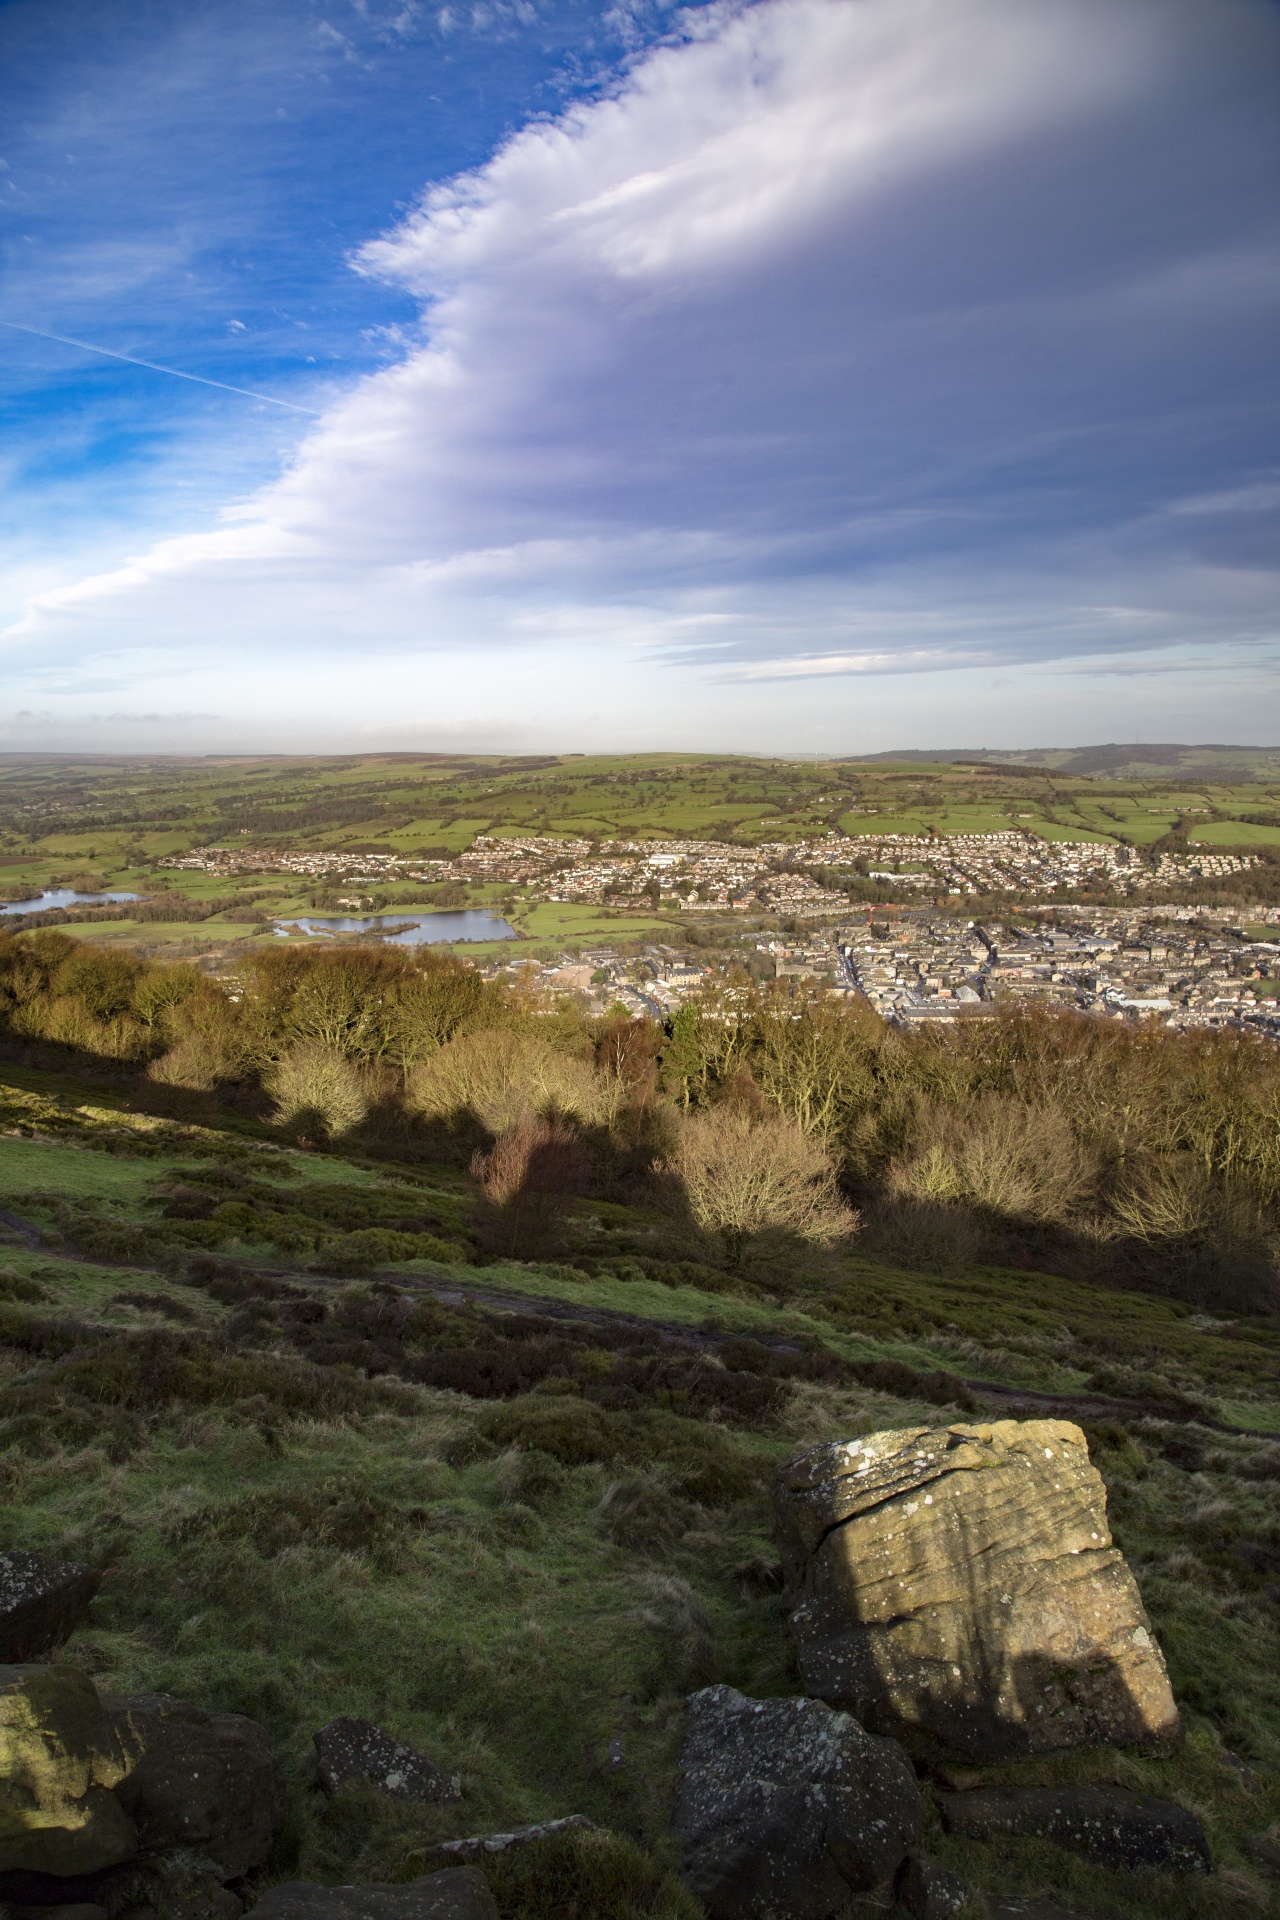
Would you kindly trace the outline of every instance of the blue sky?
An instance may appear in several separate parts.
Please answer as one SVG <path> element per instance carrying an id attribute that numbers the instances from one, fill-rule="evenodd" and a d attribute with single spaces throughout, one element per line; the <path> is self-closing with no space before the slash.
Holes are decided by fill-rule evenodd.
<path id="1" fill-rule="evenodd" d="M 21 0 L 0 7 L 3 252 L 0 345 L 1 746 L 118 749 L 679 746 L 827 752 L 900 745 L 1047 743 L 1119 738 L 1277 740 L 1280 15 L 1271 0 L 773 0 L 687 9 L 568 0 L 338 5 Z M 16 330 L 38 329 L 224 384 L 202 385 Z"/>

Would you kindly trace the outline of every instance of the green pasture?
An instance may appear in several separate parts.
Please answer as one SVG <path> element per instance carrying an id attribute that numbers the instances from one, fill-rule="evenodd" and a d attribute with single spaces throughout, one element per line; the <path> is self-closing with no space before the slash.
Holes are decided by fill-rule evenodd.
<path id="1" fill-rule="evenodd" d="M 1192 843 L 1213 847 L 1243 848 L 1265 846 L 1280 846 L 1280 827 L 1254 824 L 1236 820 L 1220 820 L 1201 823 L 1193 819 L 1188 822 L 1188 837 Z"/>
<path id="2" fill-rule="evenodd" d="M 753 844 L 824 835 L 837 822 L 853 842 L 888 834 L 978 835 L 1024 829 L 1051 841 L 1130 841 L 1150 847 L 1182 817 L 1190 840 L 1208 846 L 1280 846 L 1280 828 L 1200 816 L 1200 807 L 1232 814 L 1276 809 L 1278 800 L 1262 783 L 1190 786 L 1177 779 L 1177 766 L 1126 776 L 1072 772 L 1072 755 L 1064 752 L 1018 772 L 925 762 L 803 762 L 721 755 L 456 756 L 417 762 L 385 756 L 145 763 L 134 762 L 0 763 L 0 841 L 7 826 L 15 864 L 0 875 L 38 887 L 78 869 L 109 886 L 145 885 L 155 869 L 124 866 L 126 848 L 143 847 L 148 864 L 169 850 L 210 841 L 332 850 L 370 841 L 409 855 L 433 846 L 462 851 L 481 833 L 612 838 L 731 837 Z M 261 892 L 264 915 L 303 909 L 307 882 L 169 871 L 176 890 L 194 900 Z M 160 947 L 229 936 L 221 920 L 193 934 L 189 925 L 95 932 L 76 925 L 76 935 Z M 569 921 L 529 928 L 531 939 L 571 936 L 579 930 Z M 596 915 L 587 937 L 602 937 L 618 926 Z M 1215 759 L 1207 751 L 1183 763 L 1198 770 Z"/>
<path id="3" fill-rule="evenodd" d="M 520 909 L 518 915 L 519 931 L 526 940 L 545 941 L 596 939 L 604 941 L 623 940 L 671 932 L 677 924 L 674 914 L 661 917 L 655 914 L 607 909 L 590 903 L 564 902 L 539 902 L 529 907 Z M 504 951 L 510 950 L 516 943 L 506 942 L 501 944 Z"/>

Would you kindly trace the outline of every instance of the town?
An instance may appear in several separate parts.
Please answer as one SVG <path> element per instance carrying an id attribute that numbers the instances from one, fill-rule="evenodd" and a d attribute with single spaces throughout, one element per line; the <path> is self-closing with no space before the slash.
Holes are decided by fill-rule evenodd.
<path id="1" fill-rule="evenodd" d="M 1247 871 L 1257 856 L 1196 850 L 1143 863 L 1131 848 L 1088 842 L 1053 842 L 1020 832 L 950 837 L 835 837 L 747 846 L 707 840 L 631 840 L 594 844 L 585 838 L 478 835 L 469 848 L 449 858 L 391 852 L 290 851 L 214 846 L 171 857 L 160 865 L 227 875 L 285 872 L 347 886 L 341 904 L 365 906 L 376 898 L 359 890 L 407 881 L 518 886 L 528 900 L 624 905 L 641 901 L 688 921 L 690 939 L 604 942 L 567 946 L 552 957 L 485 958 L 481 970 L 494 979 L 519 971 L 551 990 L 578 994 L 598 1010 L 617 1005 L 638 1016 L 665 1018 L 686 998 L 736 971 L 758 980 L 791 979 L 865 1002 L 886 1020 L 903 1025 L 989 1017 L 1004 1006 L 1033 1003 L 1177 1028 L 1235 1026 L 1280 1040 L 1280 939 L 1262 937 L 1280 924 L 1280 908 L 1159 903 L 1156 890 Z M 1008 908 L 977 920 L 920 899 L 922 889 L 944 897 L 1004 893 Z M 838 882 L 868 880 L 905 897 L 856 904 Z M 1091 886 L 1104 887 L 1115 903 L 1103 906 L 1042 898 Z"/>

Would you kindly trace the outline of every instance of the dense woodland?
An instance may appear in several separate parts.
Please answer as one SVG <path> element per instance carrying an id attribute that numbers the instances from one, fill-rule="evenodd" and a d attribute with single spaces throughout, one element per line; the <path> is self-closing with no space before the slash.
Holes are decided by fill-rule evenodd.
<path id="1" fill-rule="evenodd" d="M 491 1244 L 525 1258 L 554 1252 L 556 1194 L 622 1199 L 679 1215 L 705 1262 L 749 1286 L 754 1250 L 847 1245 L 906 1267 L 945 1268 L 984 1262 L 1156 1289 L 1212 1306 L 1267 1311 L 1273 1308 L 1280 1205 L 1280 1059 L 1267 1043 L 1225 1032 L 1175 1035 L 1068 1015 L 1022 1013 L 916 1034 L 888 1028 L 871 1013 L 795 983 L 712 982 L 667 1023 L 587 1017 L 572 1000 L 485 982 L 473 968 L 427 949 L 281 949 L 252 953 L 224 980 L 183 964 L 157 965 L 48 931 L 0 940 L 0 1030 L 9 1059 L 128 1078 L 141 1105 L 191 1118 L 229 1110 L 312 1145 L 469 1168 L 489 1217 Z"/>

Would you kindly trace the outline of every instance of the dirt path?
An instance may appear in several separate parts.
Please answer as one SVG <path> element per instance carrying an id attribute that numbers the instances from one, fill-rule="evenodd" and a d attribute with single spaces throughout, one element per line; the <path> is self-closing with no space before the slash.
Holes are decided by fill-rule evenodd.
<path id="1" fill-rule="evenodd" d="M 505 1293 L 498 1289 L 459 1280 L 385 1272 L 368 1275 L 370 1281 L 384 1281 L 405 1292 L 429 1295 L 449 1305 L 474 1305 L 496 1313 L 522 1314 L 589 1325 L 657 1333 L 668 1339 L 713 1352 L 733 1340 L 748 1339 L 774 1353 L 804 1352 L 802 1344 L 761 1330 L 705 1329 L 614 1309 Z M 1055 1393 L 958 1375 L 957 1382 L 973 1394 L 992 1402 L 996 1414 L 1087 1420 L 1164 1419 L 1238 1437 L 1277 1440 L 1274 1432 L 1233 1426 L 1202 1414 L 1182 1420 L 1161 1408 L 1094 1394 Z M 237 1267 L 314 1290 L 338 1291 L 352 1284 L 352 1279 L 271 1268 L 220 1254 L 215 1257 Z M 33 1222 L 0 1208 L 0 1224 L 20 1234 L 29 1249 L 42 1248 L 42 1232 Z M 89 1257 L 68 1245 L 48 1250 L 53 1257 L 89 1263 Z M 123 1262 L 138 1271 L 159 1272 L 138 1262 Z"/>

